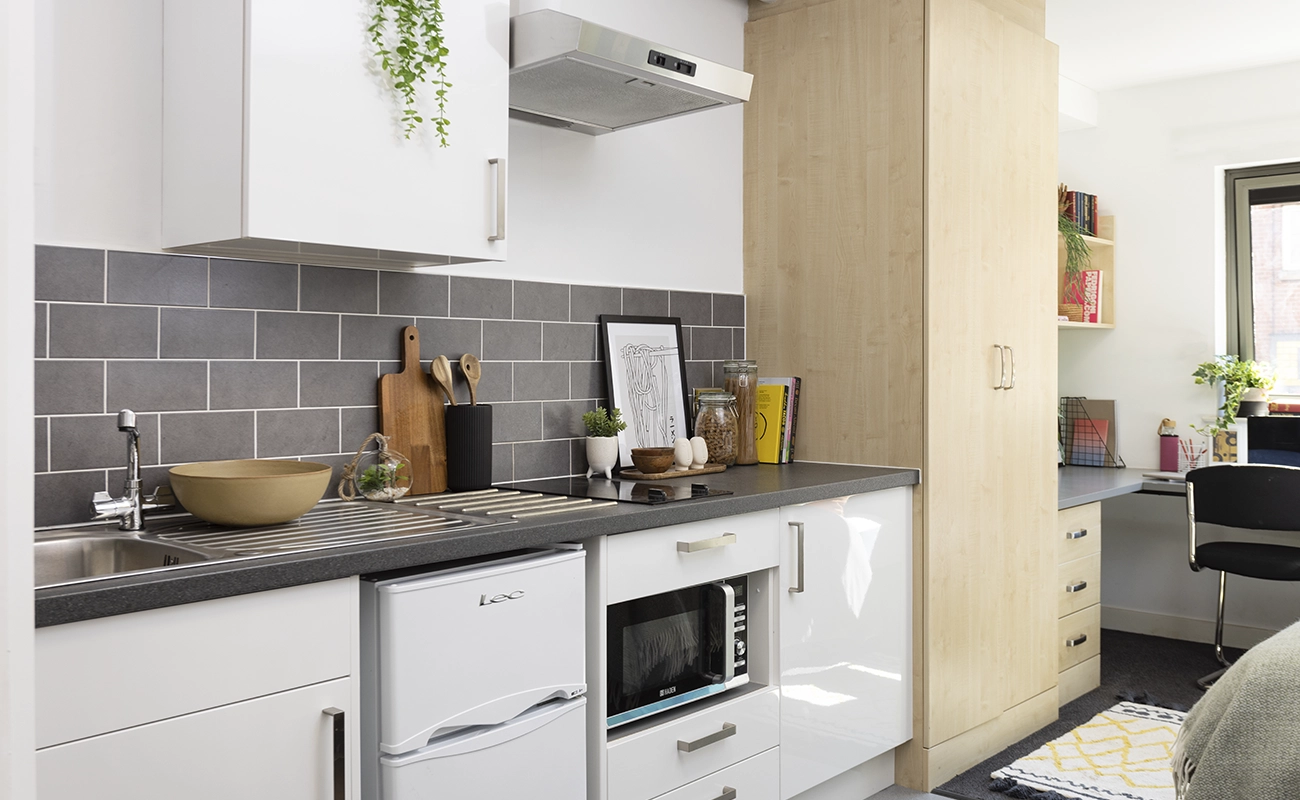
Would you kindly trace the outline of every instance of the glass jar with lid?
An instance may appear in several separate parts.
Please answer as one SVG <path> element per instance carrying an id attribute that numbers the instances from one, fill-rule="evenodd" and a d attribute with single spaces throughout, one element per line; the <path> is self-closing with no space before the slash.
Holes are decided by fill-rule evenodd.
<path id="1" fill-rule="evenodd" d="M 734 395 L 739 428 L 736 450 L 736 465 L 748 465 L 758 463 L 756 444 L 755 421 L 757 389 L 757 363 L 753 360 L 728 360 L 723 363 L 725 390 Z"/>
<path id="2" fill-rule="evenodd" d="M 735 406 L 735 396 L 729 392 L 705 392 L 700 395 L 697 415 L 695 423 L 695 435 L 703 438 L 709 450 L 708 463 L 730 466 L 736 463 L 739 423 Z"/>

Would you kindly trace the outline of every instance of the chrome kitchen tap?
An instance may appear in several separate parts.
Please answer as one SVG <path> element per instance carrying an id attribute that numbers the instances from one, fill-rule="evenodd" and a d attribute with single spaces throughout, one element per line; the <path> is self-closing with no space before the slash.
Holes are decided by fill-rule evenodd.
<path id="1" fill-rule="evenodd" d="M 139 432 L 136 426 L 135 412 L 126 408 L 119 412 L 117 421 L 118 429 L 128 435 L 127 462 L 127 474 L 123 498 L 112 498 L 108 492 L 96 492 L 91 500 L 95 520 L 117 517 L 120 521 L 119 528 L 126 531 L 143 531 L 143 512 L 171 508 L 176 503 L 169 486 L 160 486 L 152 495 L 145 497 L 141 490 L 139 444 Z"/>

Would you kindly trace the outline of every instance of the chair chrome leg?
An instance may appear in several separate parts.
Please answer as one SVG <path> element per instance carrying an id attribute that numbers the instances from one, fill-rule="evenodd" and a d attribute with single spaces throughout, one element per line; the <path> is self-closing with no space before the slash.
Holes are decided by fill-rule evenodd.
<path id="1" fill-rule="evenodd" d="M 1197 680 L 1198 687 L 1205 690 L 1214 684 L 1227 670 L 1232 665 L 1226 658 L 1223 651 L 1223 635 L 1226 580 L 1226 572 L 1221 571 L 1220 575 L 1216 622 L 1215 643 L 1215 654 L 1218 661 L 1223 667 Z"/>

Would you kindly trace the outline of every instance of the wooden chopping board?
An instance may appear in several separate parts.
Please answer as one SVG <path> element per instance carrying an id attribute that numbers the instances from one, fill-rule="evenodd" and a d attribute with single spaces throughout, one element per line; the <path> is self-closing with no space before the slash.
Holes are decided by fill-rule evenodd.
<path id="1" fill-rule="evenodd" d="M 406 326 L 402 333 L 403 352 L 402 371 L 381 376 L 378 383 L 381 432 L 389 439 L 389 447 L 410 459 L 412 466 L 411 496 L 443 492 L 447 489 L 444 408 L 442 397 L 431 376 L 421 367 L 419 333 L 415 326 Z"/>

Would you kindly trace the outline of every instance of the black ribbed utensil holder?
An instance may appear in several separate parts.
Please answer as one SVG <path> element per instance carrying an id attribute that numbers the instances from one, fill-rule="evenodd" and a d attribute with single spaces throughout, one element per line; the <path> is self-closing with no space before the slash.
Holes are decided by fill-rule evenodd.
<path id="1" fill-rule="evenodd" d="M 458 405 L 445 407 L 445 423 L 447 466 L 447 486 L 449 490 L 466 491 L 485 489 L 490 487 L 492 480 L 492 407 L 488 405 Z"/>

